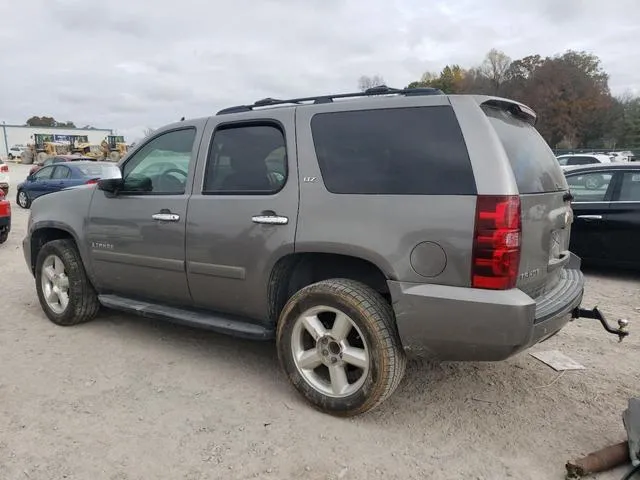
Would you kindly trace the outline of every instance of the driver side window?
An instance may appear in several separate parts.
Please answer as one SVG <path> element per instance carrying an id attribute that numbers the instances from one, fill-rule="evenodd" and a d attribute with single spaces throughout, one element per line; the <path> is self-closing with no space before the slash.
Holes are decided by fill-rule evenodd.
<path id="1" fill-rule="evenodd" d="M 129 193 L 164 194 L 183 194 L 185 190 L 196 132 L 194 127 L 165 133 L 155 138 L 145 145 L 127 160 L 123 167 L 123 191 Z"/>

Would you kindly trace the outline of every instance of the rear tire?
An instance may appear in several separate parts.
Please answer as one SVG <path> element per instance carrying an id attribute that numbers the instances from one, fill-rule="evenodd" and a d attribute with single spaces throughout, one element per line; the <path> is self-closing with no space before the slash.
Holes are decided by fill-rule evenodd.
<path id="1" fill-rule="evenodd" d="M 47 158 L 49 158 L 47 154 L 43 152 L 41 152 L 37 154 L 37 163 L 41 165 L 42 165 Z"/>
<path id="2" fill-rule="evenodd" d="M 117 152 L 111 152 L 109 158 L 110 161 L 114 162 L 118 162 L 120 159 L 120 154 Z"/>
<path id="3" fill-rule="evenodd" d="M 26 192 L 22 190 L 18 190 L 16 198 L 16 203 L 22 208 L 27 209 L 29 208 L 31 204 L 31 200 L 29 196 Z"/>
<path id="4" fill-rule="evenodd" d="M 398 334 L 392 309 L 380 294 L 362 283 L 346 279 L 332 279 L 310 285 L 297 292 L 286 304 L 280 316 L 277 331 L 277 349 L 281 365 L 293 385 L 310 403 L 323 412 L 345 417 L 361 414 L 378 406 L 394 392 L 403 377 L 406 365 L 406 357 Z"/>
<path id="5" fill-rule="evenodd" d="M 25 150 L 21 155 L 21 163 L 24 164 L 32 164 L 34 160 L 34 156 L 32 151 L 30 150 Z"/>
<path id="6" fill-rule="evenodd" d="M 42 247 L 37 256 L 35 274 L 37 294 L 42 308 L 47 316 L 54 324 L 62 326 L 71 326 L 86 322 L 94 318 L 98 313 L 100 306 L 97 295 L 86 274 L 81 258 L 73 241 L 67 239 L 50 241 Z"/>

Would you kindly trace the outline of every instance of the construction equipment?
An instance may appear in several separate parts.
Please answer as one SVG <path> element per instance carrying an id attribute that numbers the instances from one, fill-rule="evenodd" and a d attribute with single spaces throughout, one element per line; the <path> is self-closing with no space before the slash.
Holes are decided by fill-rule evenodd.
<path id="1" fill-rule="evenodd" d="M 41 164 L 48 158 L 59 154 L 63 154 L 67 153 L 67 144 L 53 141 L 53 135 L 49 134 L 34 134 L 32 137 L 33 141 L 27 145 L 27 148 L 22 156 L 22 163 L 29 164 L 33 163 L 34 161 Z"/>
<path id="2" fill-rule="evenodd" d="M 101 159 L 102 155 L 101 145 L 90 143 L 87 135 L 69 135 L 69 149 L 71 154 L 78 154 L 87 157 L 97 159 L 95 160 Z"/>
<path id="3" fill-rule="evenodd" d="M 101 144 L 102 150 L 104 154 L 104 160 L 110 160 L 116 162 L 126 155 L 128 151 L 128 147 L 125 141 L 123 136 L 113 135 L 108 135 Z"/>

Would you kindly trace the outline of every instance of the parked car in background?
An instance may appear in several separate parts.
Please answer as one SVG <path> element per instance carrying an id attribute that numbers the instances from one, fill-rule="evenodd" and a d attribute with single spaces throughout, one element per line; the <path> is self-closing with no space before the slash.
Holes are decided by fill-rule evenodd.
<path id="1" fill-rule="evenodd" d="M 574 217 L 574 222 L 570 242 L 570 250 L 583 259 L 585 263 L 640 267 L 640 164 L 630 163 L 602 164 L 567 168 L 564 172 L 574 198 L 572 202 Z"/>
<path id="2" fill-rule="evenodd" d="M 529 107 L 507 99 L 469 95 L 448 96 L 435 89 L 395 90 L 379 87 L 364 92 L 284 101 L 268 100 L 226 109 L 211 117 L 177 122 L 154 131 L 120 162 L 123 178 L 100 180 L 97 187 L 67 189 L 33 205 L 23 248 L 41 306 L 52 323 L 69 326 L 85 322 L 98 315 L 100 305 L 257 340 L 274 339 L 285 374 L 301 395 L 322 411 L 345 417 L 365 412 L 382 403 L 398 387 L 406 366 L 405 347 L 417 347 L 449 360 L 502 360 L 554 335 L 568 323 L 582 300 L 584 281 L 577 258 L 568 251 L 571 226 L 570 191 L 555 156 L 534 126 L 536 115 Z"/>
<path id="3" fill-rule="evenodd" d="M 608 164 L 612 162 L 612 157 L 608 155 L 604 154 L 566 154 L 557 157 L 558 161 L 563 169 L 567 167 L 579 165 L 598 164 Z"/>
<path id="4" fill-rule="evenodd" d="M 108 178 L 116 178 L 120 176 L 120 171 L 115 163 L 110 162 L 81 161 L 59 164 L 52 164 L 41 168 L 35 173 L 28 176 L 26 180 L 18 185 L 16 201 L 21 208 L 29 208 L 32 202 L 38 197 L 72 187 L 85 184 L 95 184 L 99 179 Z"/>
<path id="5" fill-rule="evenodd" d="M 3 195 L 8 195 L 10 186 L 9 167 L 7 163 L 0 158 L 0 190 L 5 194 Z"/>
<path id="6" fill-rule="evenodd" d="M 11 147 L 10 148 L 8 152 L 8 157 L 11 161 L 12 160 L 16 158 L 21 158 L 23 151 L 27 148 L 23 145 L 15 145 Z"/>
<path id="7" fill-rule="evenodd" d="M 5 243 L 8 238 L 11 228 L 11 207 L 10 203 L 1 189 L 0 191 L 0 244 Z"/>
<path id="8" fill-rule="evenodd" d="M 31 175 L 35 173 L 40 169 L 45 166 L 58 163 L 72 162 L 81 161 L 94 161 L 97 159 L 89 157 L 85 157 L 78 155 L 58 155 L 56 156 L 47 158 L 45 161 L 40 164 L 36 164 L 31 167 L 29 174 Z"/>
<path id="9" fill-rule="evenodd" d="M 614 162 L 626 162 L 635 161 L 635 157 L 633 152 L 629 151 L 621 151 L 617 152 L 610 152 L 609 154 L 612 158 Z"/>

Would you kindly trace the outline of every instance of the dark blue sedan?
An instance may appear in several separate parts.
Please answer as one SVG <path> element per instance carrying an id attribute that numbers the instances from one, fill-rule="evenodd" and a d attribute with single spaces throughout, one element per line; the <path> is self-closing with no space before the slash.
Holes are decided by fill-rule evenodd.
<path id="1" fill-rule="evenodd" d="M 67 188 L 85 184 L 97 183 L 98 179 L 109 178 L 119 178 L 121 173 L 117 165 L 111 162 L 80 161 L 61 164 L 53 164 L 43 167 L 33 174 L 28 176 L 26 180 L 17 186 L 17 204 L 23 208 L 29 208 L 35 198 Z"/>

